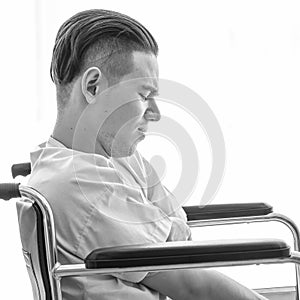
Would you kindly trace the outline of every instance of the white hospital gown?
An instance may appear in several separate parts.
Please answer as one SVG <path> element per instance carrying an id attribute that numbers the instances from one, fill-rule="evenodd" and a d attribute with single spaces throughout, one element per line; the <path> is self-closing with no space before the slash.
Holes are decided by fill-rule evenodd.
<path id="1" fill-rule="evenodd" d="M 162 185 L 152 167 L 137 151 L 130 157 L 114 159 L 108 159 L 99 155 L 75 151 L 67 148 L 55 139 L 51 138 L 35 151 L 31 153 L 32 171 L 28 184 L 44 195 L 48 200 L 53 211 L 56 228 L 56 233 L 58 248 L 58 259 L 61 264 L 83 263 L 84 258 L 94 249 L 113 246 L 156 243 L 176 239 L 176 233 L 170 235 L 172 223 L 177 222 L 182 222 L 182 231 L 179 235 L 181 239 L 187 239 L 189 234 L 185 213 L 172 195 Z M 105 275 L 94 275 L 86 277 L 62 278 L 63 300 L 110 300 L 114 299 L 143 300 L 152 300 L 165 299 L 165 297 L 157 292 L 148 288 L 139 282 L 147 276 L 147 272 L 133 272 Z"/>

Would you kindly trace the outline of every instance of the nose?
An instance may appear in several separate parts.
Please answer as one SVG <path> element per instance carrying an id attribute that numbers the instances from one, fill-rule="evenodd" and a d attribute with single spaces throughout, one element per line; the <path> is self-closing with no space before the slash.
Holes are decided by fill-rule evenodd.
<path id="1" fill-rule="evenodd" d="M 145 112 L 144 116 L 147 121 L 159 121 L 161 119 L 161 115 L 157 105 L 155 101 L 155 99 L 149 99 L 147 100 L 148 104 L 148 107 Z"/>

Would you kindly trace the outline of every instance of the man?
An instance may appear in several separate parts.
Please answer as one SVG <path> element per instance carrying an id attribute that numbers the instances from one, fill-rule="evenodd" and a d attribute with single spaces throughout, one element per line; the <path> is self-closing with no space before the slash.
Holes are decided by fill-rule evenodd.
<path id="1" fill-rule="evenodd" d="M 33 168 L 29 184 L 41 192 L 48 200 L 54 213 L 58 246 L 59 261 L 63 264 L 68 263 L 82 263 L 84 258 L 93 250 L 100 247 L 182 240 L 190 239 L 190 231 L 186 223 L 186 217 L 176 200 L 162 185 L 153 168 L 136 150 L 137 143 L 145 138 L 145 133 L 149 122 L 160 120 L 160 113 L 155 100 L 158 90 L 157 44 L 146 28 L 132 18 L 116 12 L 103 10 L 89 10 L 77 14 L 65 22 L 59 30 L 55 43 L 51 66 L 51 77 L 56 85 L 58 113 L 57 120 L 52 136 L 31 155 Z M 167 296 L 174 299 L 265 299 L 259 295 L 217 272 L 205 270 L 176 270 L 165 272 L 141 272 L 69 278 L 62 279 L 63 299 L 133 299 L 146 300 L 163 299 Z"/>

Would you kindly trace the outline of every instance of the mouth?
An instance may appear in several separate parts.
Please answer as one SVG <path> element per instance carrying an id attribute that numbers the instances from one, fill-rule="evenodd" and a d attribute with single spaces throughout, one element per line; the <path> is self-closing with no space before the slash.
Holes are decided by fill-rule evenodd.
<path id="1" fill-rule="evenodd" d="M 139 127 L 137 130 L 144 134 L 147 132 L 147 128 L 143 127 Z"/>

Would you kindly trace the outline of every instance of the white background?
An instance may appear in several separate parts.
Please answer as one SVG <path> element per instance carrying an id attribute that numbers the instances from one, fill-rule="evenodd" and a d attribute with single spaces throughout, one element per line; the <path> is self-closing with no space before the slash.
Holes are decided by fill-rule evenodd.
<path id="1" fill-rule="evenodd" d="M 55 91 L 49 76 L 51 54 L 56 32 L 63 21 L 78 11 L 91 8 L 105 8 L 123 12 L 142 22 L 156 38 L 160 48 L 159 60 L 161 77 L 182 83 L 197 92 L 209 105 L 218 119 L 225 138 L 227 158 L 224 179 L 213 203 L 240 202 L 267 202 L 274 206 L 275 210 L 291 217 L 299 225 L 298 202 L 300 198 L 299 180 L 300 160 L 299 130 L 300 126 L 299 110 L 300 90 L 300 6 L 299 1 L 244 0 L 178 1 L 74 1 L 17 0 L 12 2 L 1 2 L 1 87 L 0 132 L 1 143 L 0 170 L 0 182 L 11 181 L 10 167 L 13 163 L 29 161 L 29 151 L 49 136 L 55 120 Z M 1 270 L 0 274 L 1 298 L 18 299 L 31 299 L 31 289 L 21 252 L 14 201 L 0 203 Z M 293 266 L 237 267 L 225 272 L 251 288 L 294 285 Z M 227 237 L 280 237 L 291 243 L 289 232 L 280 225 L 246 225 L 214 231 L 198 230 L 194 232 L 195 239 Z M 197 204 L 206 185 L 210 171 L 211 157 L 209 145 L 202 130 L 184 114 L 176 117 L 191 134 L 199 152 L 201 166 L 198 185 L 188 204 Z M 164 140 L 150 136 L 140 147 L 149 159 L 156 154 L 165 158 L 167 169 L 164 179 L 166 186 L 174 184 L 179 175 L 178 150 Z M 162 107 L 162 113 L 171 117 L 177 112 L 167 107 Z"/>

